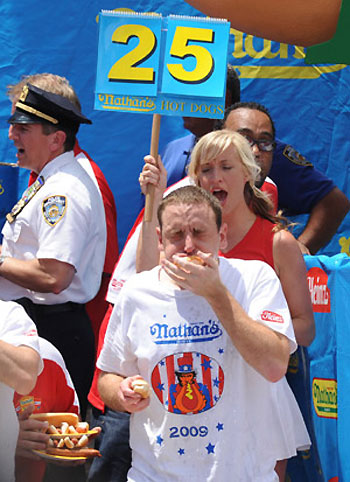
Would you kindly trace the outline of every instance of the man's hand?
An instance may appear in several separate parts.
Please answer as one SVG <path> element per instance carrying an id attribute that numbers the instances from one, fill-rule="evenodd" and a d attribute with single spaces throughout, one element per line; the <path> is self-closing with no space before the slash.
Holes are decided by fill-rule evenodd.
<path id="1" fill-rule="evenodd" d="M 18 415 L 20 428 L 17 444 L 16 455 L 39 460 L 39 457 L 32 453 L 32 450 L 45 450 L 49 439 L 49 434 L 45 433 L 48 426 L 48 421 L 41 421 L 29 418 L 34 409 L 34 406 L 30 406 Z"/>
<path id="2" fill-rule="evenodd" d="M 298 242 L 302 244 L 308 248 L 310 254 L 315 254 L 323 247 L 330 242 L 332 238 L 336 233 L 344 218 L 349 211 L 350 207 L 350 201 L 344 193 L 339 188 L 335 187 L 313 207 L 306 225 L 303 231 L 298 238 Z M 303 255 L 308 253 L 302 251 Z"/>
<path id="3" fill-rule="evenodd" d="M 115 373 L 101 371 L 98 381 L 98 387 L 101 398 L 107 406 L 116 411 L 134 413 L 145 409 L 149 404 L 151 398 L 142 398 L 140 394 L 135 392 L 132 388 L 132 382 L 137 379 L 141 379 L 141 376 L 137 375 L 130 377 L 123 377 Z"/>
<path id="4" fill-rule="evenodd" d="M 187 260 L 185 256 L 174 255 L 172 262 L 166 259 L 162 259 L 161 264 L 167 274 L 180 288 L 189 290 L 195 294 L 206 298 L 214 292 L 221 283 L 218 266 L 218 261 L 210 254 L 198 251 L 195 255 L 202 259 L 203 264 L 198 264 L 191 261 Z"/>
<path id="5" fill-rule="evenodd" d="M 138 375 L 126 378 L 120 383 L 118 393 L 119 400 L 126 412 L 133 413 L 138 412 L 146 408 L 149 404 L 151 398 L 144 398 L 138 393 L 133 390 L 132 386 L 132 382 L 137 379 L 141 379 L 143 378 Z"/>

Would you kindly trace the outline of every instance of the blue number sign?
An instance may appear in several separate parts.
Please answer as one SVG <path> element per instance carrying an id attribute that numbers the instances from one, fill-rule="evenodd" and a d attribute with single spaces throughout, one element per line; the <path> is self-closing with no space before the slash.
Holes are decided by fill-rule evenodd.
<path id="1" fill-rule="evenodd" d="M 224 20 L 199 17 L 170 16 L 165 18 L 157 14 L 144 14 L 102 11 L 99 18 L 100 31 L 99 36 L 95 105 L 95 109 L 127 112 L 217 118 L 223 118 L 226 81 L 227 55 L 230 23 Z"/>

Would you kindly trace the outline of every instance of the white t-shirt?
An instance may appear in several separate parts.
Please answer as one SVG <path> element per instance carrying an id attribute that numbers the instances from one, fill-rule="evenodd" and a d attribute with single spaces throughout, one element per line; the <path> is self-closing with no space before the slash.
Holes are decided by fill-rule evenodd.
<path id="1" fill-rule="evenodd" d="M 278 383 L 270 383 L 244 361 L 206 300 L 186 290 L 180 290 L 159 281 L 159 266 L 150 271 L 137 274 L 126 283 L 121 291 L 109 323 L 103 348 L 96 366 L 102 370 L 128 376 L 139 374 L 151 384 L 152 392 L 149 408 L 131 416 L 130 441 L 133 453 L 133 463 L 128 475 L 130 481 L 214 481 L 271 482 L 277 479 L 273 469 L 277 460 L 295 454 L 295 445 L 289 444 L 280 425 L 280 417 L 276 415 L 279 394 L 286 400 L 289 388 L 284 378 Z M 259 261 L 228 260 L 220 257 L 220 274 L 223 282 L 250 317 L 285 335 L 290 341 L 290 352 L 294 351 L 296 347 L 289 311 L 278 280 L 273 270 L 267 265 Z"/>
<path id="2" fill-rule="evenodd" d="M 14 389 L 0 382 L 0 404 L 1 408 L 0 413 L 0 482 L 14 482 L 14 460 L 18 434 L 18 421 L 13 403 Z M 39 343 L 36 328 L 34 324 L 21 306 L 16 303 L 0 301 L 0 339 L 12 345 L 16 346 L 25 345 L 31 347 L 39 353 Z M 42 368 L 42 363 L 41 365 L 39 374 Z"/>
<path id="3" fill-rule="evenodd" d="M 37 292 L 24 288 L 0 277 L 0 291 L 2 299 L 11 300 L 26 297 L 39 304 L 57 304 L 69 301 L 84 303 L 92 299 L 99 289 L 104 262 L 106 243 L 106 227 L 104 207 L 100 193 L 88 174 L 75 159 L 73 151 L 69 151 L 49 162 L 38 175 L 44 177 L 45 183 L 23 209 L 11 224 L 6 222 L 2 231 L 4 237 L 3 241 L 2 254 L 23 260 L 38 258 L 56 259 L 74 266 L 75 274 L 70 285 L 59 294 Z"/>

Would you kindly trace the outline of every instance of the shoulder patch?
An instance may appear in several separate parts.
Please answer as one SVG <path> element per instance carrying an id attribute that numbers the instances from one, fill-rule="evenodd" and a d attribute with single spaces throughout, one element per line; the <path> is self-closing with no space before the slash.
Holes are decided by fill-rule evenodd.
<path id="1" fill-rule="evenodd" d="M 306 167 L 313 167 L 313 164 L 310 162 L 295 149 L 292 146 L 288 145 L 284 148 L 283 155 L 286 157 L 292 162 L 298 165 Z"/>
<path id="2" fill-rule="evenodd" d="M 45 221 L 51 226 L 55 226 L 64 216 L 66 212 L 67 206 L 67 200 L 65 196 L 59 195 L 55 195 L 47 198 L 42 202 L 42 210 Z"/>

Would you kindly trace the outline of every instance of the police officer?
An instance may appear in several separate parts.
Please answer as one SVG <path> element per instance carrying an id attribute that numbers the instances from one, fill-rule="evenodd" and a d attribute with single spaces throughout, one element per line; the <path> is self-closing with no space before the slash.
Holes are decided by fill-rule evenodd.
<path id="1" fill-rule="evenodd" d="M 38 178 L 24 193 L 22 197 L 7 216 L 7 221 L 2 231 L 3 243 L 0 261 L 0 285 L 2 297 L 7 300 L 16 300 L 22 304 L 35 322 L 40 335 L 53 343 L 62 354 L 77 390 L 83 418 L 86 410 L 86 398 L 91 382 L 94 360 L 94 339 L 90 321 L 86 313 L 84 304 L 95 296 L 100 285 L 106 245 L 106 229 L 103 203 L 95 185 L 83 168 L 74 159 L 73 147 L 80 123 L 92 124 L 68 99 L 28 84 L 23 89 L 10 120 L 9 138 L 14 142 L 17 152 L 18 166 L 37 172 Z"/>

